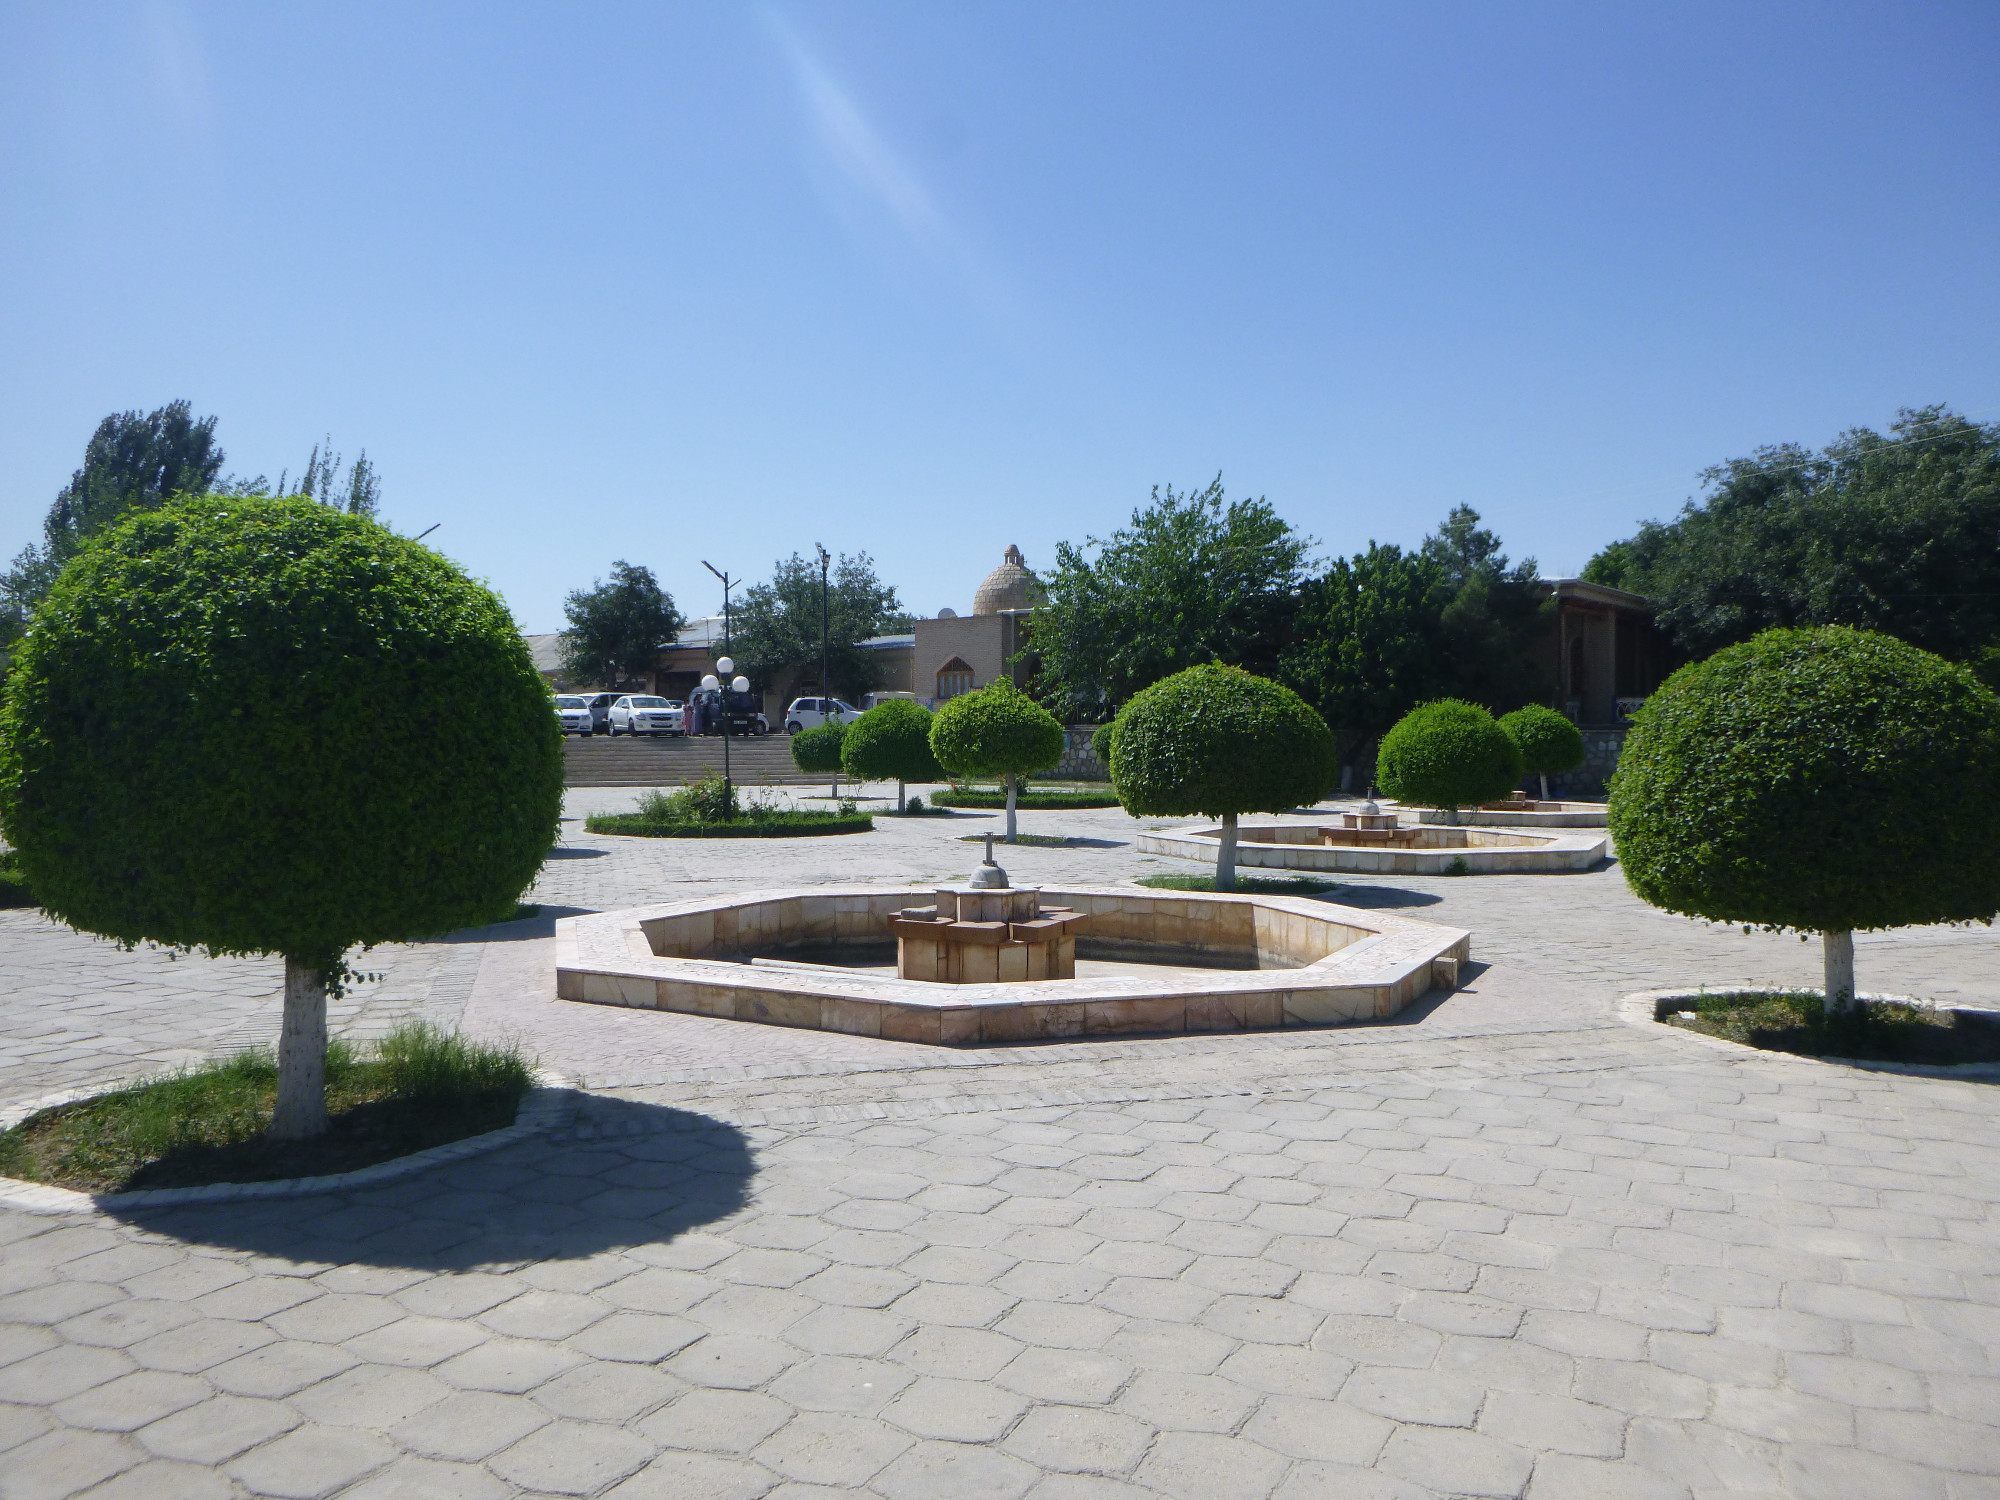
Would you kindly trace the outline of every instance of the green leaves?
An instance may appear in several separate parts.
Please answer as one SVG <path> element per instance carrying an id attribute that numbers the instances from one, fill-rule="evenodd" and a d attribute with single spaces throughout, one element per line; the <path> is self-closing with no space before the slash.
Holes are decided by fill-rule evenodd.
<path id="1" fill-rule="evenodd" d="M 1321 716 L 1287 687 L 1235 667 L 1206 664 L 1167 677 L 1135 696 L 1120 714 L 1111 747 L 1111 777 L 1122 803 L 1132 814 L 1221 816 L 1230 813 L 1283 811 L 1317 801 L 1332 781 L 1332 739 Z"/>
<path id="2" fill-rule="evenodd" d="M 822 640 L 821 574 L 817 564 L 796 554 L 775 564 L 772 580 L 744 590 L 735 619 L 734 643 L 740 670 L 758 684 L 774 685 L 795 668 L 798 681 L 817 691 Z M 826 690 L 856 697 L 878 686 L 882 669 L 878 655 L 856 643 L 904 624 L 896 591 L 878 580 L 868 553 L 836 558 L 831 566 L 826 595 L 827 661 L 832 685 Z"/>
<path id="3" fill-rule="evenodd" d="M 1483 706 L 1455 699 L 1442 699 L 1414 708 L 1385 735 L 1379 749 L 1375 780 L 1382 791 L 1399 800 L 1419 805 L 1452 808 L 1477 805 L 1510 794 L 1523 774 L 1522 753 L 1503 727 Z"/>
<path id="4" fill-rule="evenodd" d="M 790 750 L 796 766 L 803 772 L 832 774 L 842 769 L 842 745 L 847 729 L 846 725 L 831 721 L 791 736 Z"/>
<path id="5" fill-rule="evenodd" d="M 1529 704 L 1498 719 L 1499 726 L 1514 742 L 1520 752 L 1523 770 L 1528 774 L 1560 773 L 1581 767 L 1585 757 L 1585 745 L 1580 731 L 1566 716 L 1542 705 Z"/>
<path id="6" fill-rule="evenodd" d="M 562 789 L 562 750 L 545 689 L 504 605 L 443 558 L 376 525 L 301 498 L 191 499 L 135 514 L 83 548 L 54 586 L 0 700 L 0 822 L 30 886 L 52 914 L 89 932 L 224 953 L 283 953 L 332 969 L 350 946 L 423 937 L 503 916 L 534 877 L 555 836 Z"/>
<path id="7" fill-rule="evenodd" d="M 1677 672 L 1640 710 L 1612 781 L 1609 822 L 1628 881 L 1642 898 L 1665 909 L 1721 921 L 1803 932 L 1863 930 L 1919 923 L 1991 919 L 2000 906 L 2000 701 L 1968 670 L 1885 634 L 1829 628 L 1768 631 Z"/>
<path id="8" fill-rule="evenodd" d="M 564 602 L 568 629 L 563 633 L 561 667 L 565 679 L 579 686 L 612 685 L 611 678 L 635 678 L 656 666 L 660 646 L 670 643 L 686 623 L 668 593 L 662 589 L 649 569 L 620 560 L 613 562 L 610 581 L 598 580 L 591 589 L 572 591 Z"/>
<path id="9" fill-rule="evenodd" d="M 1027 776 L 1056 765 L 1067 745 L 1061 724 L 1004 676 L 976 691 L 948 700 L 933 716 L 929 743 L 939 765 L 953 776 Z"/>
<path id="10" fill-rule="evenodd" d="M 844 737 L 839 743 L 839 768 L 858 780 L 933 781 L 942 779 L 942 770 L 931 746 L 934 716 L 920 704 L 904 699 L 890 699 L 867 711 L 846 728 Z"/>

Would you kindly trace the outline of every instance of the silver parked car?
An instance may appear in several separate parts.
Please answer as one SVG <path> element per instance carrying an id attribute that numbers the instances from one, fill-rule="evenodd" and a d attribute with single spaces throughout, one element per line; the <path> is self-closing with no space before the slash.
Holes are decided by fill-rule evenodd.
<path id="1" fill-rule="evenodd" d="M 794 700 L 785 712 L 785 729 L 788 734 L 793 734 L 828 723 L 850 724 L 860 717 L 862 711 L 837 698 L 803 697 Z"/>
<path id="2" fill-rule="evenodd" d="M 555 710 L 562 732 L 565 736 L 573 734 L 589 738 L 594 732 L 594 719 L 587 696 L 563 694 L 555 697 Z"/>
<path id="3" fill-rule="evenodd" d="M 611 736 L 646 734 L 657 736 L 682 733 L 684 725 L 684 708 L 662 697 L 647 695 L 625 695 L 614 701 L 609 712 L 609 732 Z"/>

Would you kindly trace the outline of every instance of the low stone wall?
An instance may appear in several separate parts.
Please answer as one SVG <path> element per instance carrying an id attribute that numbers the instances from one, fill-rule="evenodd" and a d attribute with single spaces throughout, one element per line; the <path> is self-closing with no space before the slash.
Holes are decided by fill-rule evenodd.
<path id="1" fill-rule="evenodd" d="M 1602 728 L 1585 728 L 1581 730 L 1585 751 L 1584 764 L 1575 771 L 1550 775 L 1547 780 L 1551 794 L 1559 799 L 1599 802 L 1603 800 L 1611 776 L 1618 764 L 1628 730 L 1625 726 Z M 1526 778 L 1524 785 L 1535 785 L 1534 778 Z"/>
<path id="2" fill-rule="evenodd" d="M 1110 778 L 1108 767 L 1092 748 L 1091 739 L 1099 725 L 1072 725 L 1065 729 L 1066 747 L 1062 758 L 1053 772 L 1045 773 L 1060 779 L 1109 782 Z"/>

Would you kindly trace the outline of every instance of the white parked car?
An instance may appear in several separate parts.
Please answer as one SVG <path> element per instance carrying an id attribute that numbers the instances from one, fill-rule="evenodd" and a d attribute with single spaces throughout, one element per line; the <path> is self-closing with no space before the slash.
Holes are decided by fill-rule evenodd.
<path id="1" fill-rule="evenodd" d="M 837 698 L 801 697 L 793 701 L 785 715 L 785 726 L 787 734 L 793 734 L 831 722 L 844 725 L 852 723 L 861 716 L 862 711 Z"/>
<path id="2" fill-rule="evenodd" d="M 594 732 L 594 719 L 587 696 L 565 694 L 555 696 L 555 710 L 563 735 L 575 734 L 589 738 Z"/>
<path id="3" fill-rule="evenodd" d="M 614 737 L 623 734 L 642 734 L 657 735 L 683 733 L 684 709 L 682 705 L 662 697 L 647 695 L 627 695 L 616 699 L 609 711 L 609 734 Z"/>

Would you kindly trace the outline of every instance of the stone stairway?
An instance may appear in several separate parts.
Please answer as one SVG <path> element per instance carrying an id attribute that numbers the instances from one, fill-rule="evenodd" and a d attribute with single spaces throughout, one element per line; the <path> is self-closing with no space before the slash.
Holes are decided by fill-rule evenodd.
<path id="1" fill-rule="evenodd" d="M 656 786 L 685 784 L 723 769 L 724 747 L 721 737 L 609 738 L 600 736 L 587 739 L 565 738 L 566 785 L 576 787 Z M 827 775 L 799 773 L 793 762 L 787 736 L 781 733 L 732 739 L 728 747 L 732 776 L 740 786 L 828 783 Z"/>

